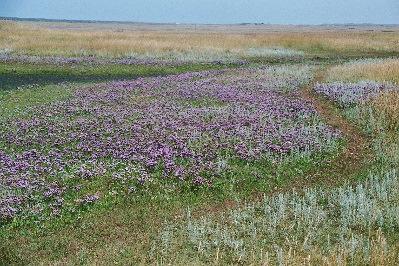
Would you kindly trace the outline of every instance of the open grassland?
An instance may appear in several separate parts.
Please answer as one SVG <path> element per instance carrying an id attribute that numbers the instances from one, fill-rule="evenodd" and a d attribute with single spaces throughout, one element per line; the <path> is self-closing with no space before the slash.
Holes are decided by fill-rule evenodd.
<path id="1" fill-rule="evenodd" d="M 52 27 L 45 23 L 30 23 L 0 22 L 0 49 L 19 54 L 77 56 L 93 55 L 103 57 L 127 57 L 156 58 L 176 60 L 207 61 L 255 57 L 275 58 L 313 56 L 317 55 L 334 57 L 347 56 L 398 55 L 399 51 L 398 44 L 398 29 L 394 27 L 387 30 L 375 28 L 359 29 L 310 27 L 306 28 L 294 27 L 282 30 L 277 27 L 239 27 L 235 30 L 231 30 L 229 26 L 224 27 L 203 27 L 190 26 L 182 27 L 152 26 L 131 28 L 127 26 L 123 29 L 117 26 L 101 28 L 101 24 L 97 27 L 85 24 L 63 24 L 57 27 Z"/>
<path id="2" fill-rule="evenodd" d="M 395 27 L 352 28 L 333 27 L 205 26 L 138 25 L 59 23 L 18 23 L 2 22 L 0 34 L 8 33 L 2 47 L 0 70 L 7 78 L 0 92 L 0 265 L 76 264 L 169 265 L 399 265 L 399 94 L 396 52 L 399 37 Z M 269 60 L 252 62 L 254 58 L 275 58 L 272 66 Z M 33 82 L 40 74 L 45 82 Z M 67 80 L 86 83 L 55 83 Z M 23 83 L 17 76 L 30 76 Z M 358 60 L 351 57 L 378 57 Z M 336 58 L 349 59 L 341 63 Z"/>
<path id="3" fill-rule="evenodd" d="M 329 70 L 328 77 L 329 80 L 334 81 L 332 80 L 350 81 L 354 82 L 362 80 L 372 80 L 382 82 L 390 82 L 398 84 L 399 82 L 399 59 L 393 58 L 386 59 L 366 59 L 348 62 L 348 63 L 334 67 Z"/>

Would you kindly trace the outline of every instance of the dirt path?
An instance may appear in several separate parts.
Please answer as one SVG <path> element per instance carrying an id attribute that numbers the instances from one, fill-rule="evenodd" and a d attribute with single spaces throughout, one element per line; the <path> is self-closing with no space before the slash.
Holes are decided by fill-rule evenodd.
<path id="1" fill-rule="evenodd" d="M 330 101 L 318 94 L 313 89 L 316 83 L 321 83 L 325 81 L 326 72 L 330 66 L 323 66 L 315 72 L 315 76 L 312 82 L 301 89 L 300 95 L 314 106 L 318 113 L 325 122 L 327 124 L 341 131 L 343 138 L 347 141 L 343 151 L 334 158 L 322 169 L 316 169 L 308 175 L 308 181 L 303 183 L 304 186 L 320 183 L 324 185 L 336 185 L 346 181 L 350 181 L 351 177 L 362 171 L 371 161 L 373 156 L 370 147 L 370 139 L 364 134 L 355 125 L 342 115 L 341 111 Z"/>

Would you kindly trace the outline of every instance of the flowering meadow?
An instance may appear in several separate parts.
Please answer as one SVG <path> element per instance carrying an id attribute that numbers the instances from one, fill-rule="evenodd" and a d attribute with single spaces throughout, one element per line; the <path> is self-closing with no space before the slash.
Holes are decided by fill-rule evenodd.
<path id="1" fill-rule="evenodd" d="M 162 77 L 144 78 L 128 81 L 118 81 L 74 88 L 67 98 L 44 105 L 32 106 L 12 116 L 0 119 L 0 223 L 6 223 L 17 217 L 34 218 L 57 216 L 83 208 L 112 195 L 120 194 L 128 196 L 141 191 L 152 192 L 144 188 L 166 183 L 176 188 L 183 187 L 190 189 L 214 186 L 237 162 L 250 166 L 258 162 L 268 162 L 274 168 L 287 158 L 309 157 L 336 149 L 340 134 L 322 122 L 312 105 L 300 98 L 298 91 L 300 87 L 310 81 L 312 68 L 304 66 L 280 66 L 276 67 L 257 67 L 228 70 L 193 72 Z"/>
<path id="2" fill-rule="evenodd" d="M 160 24 L 156 23 L 19 21 L 0 20 L 0 265 L 399 265 L 399 28 L 393 25 L 358 25 L 352 24 L 311 26 L 240 23 L 235 25 Z"/>

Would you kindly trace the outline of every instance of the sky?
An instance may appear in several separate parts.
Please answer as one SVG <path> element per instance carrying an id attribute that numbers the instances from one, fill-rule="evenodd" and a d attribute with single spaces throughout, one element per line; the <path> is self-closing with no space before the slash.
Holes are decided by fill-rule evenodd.
<path id="1" fill-rule="evenodd" d="M 351 23 L 399 24 L 399 0 L 140 0 L 19 0 L 0 0 L 0 16 L 11 17 L 59 19 L 122 21 L 169 23 L 213 23 L 218 24 L 241 23 L 303 24 Z"/>

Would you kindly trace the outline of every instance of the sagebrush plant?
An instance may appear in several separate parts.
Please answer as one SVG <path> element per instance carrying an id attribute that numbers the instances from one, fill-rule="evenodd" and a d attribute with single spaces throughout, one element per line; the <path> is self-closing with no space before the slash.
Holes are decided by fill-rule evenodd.
<path id="1" fill-rule="evenodd" d="M 337 265 L 346 264 L 354 264 L 359 265 L 380 263 L 393 265 L 399 262 L 399 251 L 397 243 L 387 241 L 386 236 L 396 235 L 399 228 L 399 178 L 394 170 L 376 175 L 371 175 L 366 181 L 354 186 L 348 185 L 332 189 L 308 189 L 279 194 L 275 196 L 267 196 L 260 202 L 242 204 L 237 203 L 240 207 L 200 217 L 193 217 L 189 210 L 184 221 L 167 223 L 153 244 L 150 254 L 157 262 L 173 263 L 183 258 L 204 263 L 229 263 L 258 264 L 269 263 L 282 265 L 287 264 L 300 264 L 304 263 Z"/>
<path id="2" fill-rule="evenodd" d="M 399 100 L 398 91 L 386 91 L 380 93 L 373 97 L 365 101 L 359 102 L 355 105 L 345 110 L 346 115 L 358 124 L 369 134 L 376 138 L 395 138 L 398 132 L 399 120 L 398 114 L 399 106 Z"/>
<path id="3" fill-rule="evenodd" d="M 364 80 L 355 83 L 341 82 L 336 82 L 316 84 L 315 91 L 326 96 L 331 100 L 336 102 L 339 105 L 344 108 L 348 108 L 360 105 L 372 100 L 374 98 L 378 96 L 382 93 L 386 93 L 398 91 L 398 87 L 390 83 L 384 83 L 373 81 L 362 81 Z"/>
<path id="4" fill-rule="evenodd" d="M 348 108 L 344 111 L 347 117 L 354 121 L 358 125 L 369 135 L 372 141 L 372 148 L 374 152 L 376 161 L 378 162 L 376 166 L 380 168 L 398 167 L 399 165 L 399 142 L 397 137 L 398 131 L 396 113 L 388 113 L 383 110 L 391 110 L 395 107 L 389 105 L 380 107 L 381 102 L 375 103 L 376 99 L 374 99 L 369 102 L 360 104 L 350 108 Z"/>

